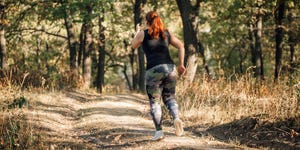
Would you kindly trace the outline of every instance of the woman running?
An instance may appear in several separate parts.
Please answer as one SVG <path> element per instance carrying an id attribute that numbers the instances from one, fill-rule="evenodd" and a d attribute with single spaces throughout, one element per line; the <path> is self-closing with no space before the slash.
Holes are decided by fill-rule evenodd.
<path id="1" fill-rule="evenodd" d="M 161 19 L 156 11 L 151 11 L 146 14 L 146 19 L 147 29 L 141 31 L 138 23 L 137 28 L 136 26 L 137 32 L 131 42 L 132 48 L 136 49 L 141 45 L 145 53 L 147 62 L 146 73 L 146 89 L 148 96 L 150 104 L 150 112 L 153 119 L 156 130 L 155 134 L 151 140 L 159 140 L 165 138 L 162 129 L 162 111 L 160 103 L 160 99 L 162 98 L 164 103 L 168 109 L 170 114 L 174 120 L 175 134 L 180 137 L 183 133 L 183 123 L 179 117 L 178 105 L 175 98 L 175 91 L 177 74 L 176 67 L 173 61 L 170 56 L 168 47 L 169 43 L 179 50 L 179 62 L 177 70 L 180 75 L 184 74 L 185 70 L 184 63 L 184 46 L 180 40 L 173 35 L 166 29 L 165 29 Z"/>

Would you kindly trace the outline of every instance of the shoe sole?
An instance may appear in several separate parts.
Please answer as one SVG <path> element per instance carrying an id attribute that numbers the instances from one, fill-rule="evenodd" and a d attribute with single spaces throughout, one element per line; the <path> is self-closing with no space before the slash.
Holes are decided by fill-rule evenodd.
<path id="1" fill-rule="evenodd" d="M 175 132 L 176 136 L 181 136 L 183 133 L 183 125 L 181 121 L 176 121 L 175 124 Z"/>
<path id="2" fill-rule="evenodd" d="M 159 141 L 164 139 L 166 137 L 163 136 L 157 139 L 151 139 L 151 141 Z"/>

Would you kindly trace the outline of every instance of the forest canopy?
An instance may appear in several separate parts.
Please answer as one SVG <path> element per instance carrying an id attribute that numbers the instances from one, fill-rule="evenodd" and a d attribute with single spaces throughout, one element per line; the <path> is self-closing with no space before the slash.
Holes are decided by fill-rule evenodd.
<path id="1" fill-rule="evenodd" d="M 2 85 L 9 84 L 2 79 L 10 77 L 12 83 L 19 85 L 59 89 L 69 87 L 96 87 L 100 93 L 104 88 L 112 86 L 122 89 L 144 91 L 144 85 L 145 61 L 142 49 L 131 49 L 130 42 L 135 33 L 135 25 L 139 23 L 145 28 L 145 14 L 151 10 L 156 10 L 160 15 L 167 29 L 178 37 L 184 42 L 186 54 L 185 64 L 187 68 L 186 80 L 193 82 L 194 78 L 205 77 L 212 79 L 223 77 L 233 80 L 232 76 L 251 76 L 260 80 L 269 81 L 286 80 L 293 85 L 299 82 L 299 45 L 300 37 L 299 0 L 286 0 L 268 1 L 257 0 L 243 1 L 237 0 L 219 1 L 193 0 L 187 1 L 183 0 L 169 1 L 143 0 L 44 0 L 1 0 L 0 5 L 0 62 Z M 171 47 L 171 55 L 177 63 L 177 50 Z"/>

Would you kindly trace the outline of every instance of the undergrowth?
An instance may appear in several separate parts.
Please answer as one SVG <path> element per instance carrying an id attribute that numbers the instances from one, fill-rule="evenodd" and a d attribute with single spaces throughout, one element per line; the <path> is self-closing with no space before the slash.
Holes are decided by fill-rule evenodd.
<path id="1" fill-rule="evenodd" d="M 190 121 L 193 123 L 200 123 L 219 124 L 250 116 L 259 116 L 266 119 L 275 120 L 299 116 L 300 96 L 300 83 L 292 85 L 283 81 L 275 82 L 259 81 L 253 78 L 249 78 L 245 77 L 240 77 L 233 81 L 222 78 L 215 80 L 208 80 L 205 78 L 196 78 L 192 83 L 188 83 L 181 81 L 178 84 L 177 91 L 177 98 L 182 114 L 186 120 Z"/>
<path id="2" fill-rule="evenodd" d="M 187 83 L 181 80 L 179 80 L 176 90 L 176 97 L 179 104 L 180 113 L 185 121 L 197 124 L 220 124 L 225 123 L 248 116 L 260 116 L 266 119 L 273 120 L 295 117 L 299 117 L 300 93 L 300 85 L 298 81 L 291 83 L 284 80 L 276 82 L 259 81 L 256 79 L 245 76 L 241 76 L 234 79 L 222 78 L 211 80 L 204 78 L 198 77 L 191 83 Z M 1 107 L 0 134 L 0 149 L 27 149 L 34 145 L 39 145 L 41 142 L 34 133 L 34 129 L 30 124 L 28 120 L 23 114 L 21 110 L 30 106 L 30 102 L 23 95 L 23 90 L 31 92 L 36 88 L 39 92 L 51 89 L 60 89 L 72 87 L 77 88 L 81 86 L 80 80 L 76 83 L 73 74 L 57 75 L 53 81 L 50 77 L 45 80 L 44 76 L 33 72 L 23 74 L 16 70 L 12 70 L 7 72 L 0 72 L 0 103 Z M 115 92 L 117 93 L 124 92 L 125 88 L 110 85 L 104 88 L 104 92 L 111 93 Z"/>
<path id="3" fill-rule="evenodd" d="M 32 149 L 34 145 L 35 146 L 37 145 L 41 142 L 37 137 L 39 136 L 34 136 L 33 130 L 35 130 L 33 128 L 27 120 L 26 116 L 20 111 L 10 111 L 12 112 L 8 112 L 5 114 L 1 115 L 0 124 L 0 149 Z"/>

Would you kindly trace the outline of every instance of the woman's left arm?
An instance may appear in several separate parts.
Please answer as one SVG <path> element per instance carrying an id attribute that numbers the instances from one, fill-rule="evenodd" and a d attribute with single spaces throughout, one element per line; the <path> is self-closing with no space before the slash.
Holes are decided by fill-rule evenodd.
<path id="1" fill-rule="evenodd" d="M 176 37 L 172 34 L 170 32 L 170 44 L 177 48 L 179 50 L 178 55 L 179 59 L 178 70 L 179 74 L 182 75 L 184 74 L 186 69 L 184 65 L 185 50 L 184 47 L 183 43 Z"/>

